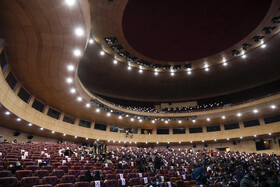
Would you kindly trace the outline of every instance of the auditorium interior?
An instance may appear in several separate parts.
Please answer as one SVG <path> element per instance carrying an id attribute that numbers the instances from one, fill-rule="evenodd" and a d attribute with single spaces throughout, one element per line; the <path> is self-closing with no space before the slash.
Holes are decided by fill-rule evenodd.
<path id="1" fill-rule="evenodd" d="M 230 0 L 226 1 L 216 0 L 208 1 L 194 0 L 33 0 L 0 0 L 0 187 L 32 186 L 37 187 L 81 187 L 162 186 L 166 187 L 201 186 L 280 186 L 280 25 L 280 0 Z"/>

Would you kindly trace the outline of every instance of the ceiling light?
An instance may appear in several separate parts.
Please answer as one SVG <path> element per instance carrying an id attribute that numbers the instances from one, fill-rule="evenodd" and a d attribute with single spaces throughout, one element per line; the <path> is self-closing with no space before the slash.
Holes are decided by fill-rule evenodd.
<path id="1" fill-rule="evenodd" d="M 158 74 L 158 72 L 154 72 L 154 75 L 157 76 Z"/>
<path id="2" fill-rule="evenodd" d="M 82 53 L 81 50 L 77 49 L 76 48 L 73 52 L 74 56 L 78 56 L 76 57 L 81 56 Z"/>
<path id="3" fill-rule="evenodd" d="M 33 124 L 32 123 L 28 123 L 28 126 L 32 126 Z"/>
<path id="4" fill-rule="evenodd" d="M 204 140 L 201 141 L 204 142 Z"/>
<path id="5" fill-rule="evenodd" d="M 5 115 L 10 115 L 11 114 L 8 110 L 7 112 L 6 110 Z"/>
<path id="6" fill-rule="evenodd" d="M 143 120 L 141 119 L 139 121 L 141 124 Z"/>
<path id="7" fill-rule="evenodd" d="M 244 60 L 247 56 L 245 54 L 241 56 Z"/>
<path id="8" fill-rule="evenodd" d="M 207 117 L 207 121 L 210 121 L 212 119 L 208 118 Z"/>
<path id="9" fill-rule="evenodd" d="M 139 73 L 143 73 L 143 70 L 141 69 L 140 68 Z"/>
<path id="10" fill-rule="evenodd" d="M 75 0 L 65 0 L 65 3 L 69 6 L 73 6 L 75 4 Z"/>
<path id="11" fill-rule="evenodd" d="M 194 119 L 191 121 L 194 123 L 197 121 Z"/>
<path id="12" fill-rule="evenodd" d="M 15 120 L 20 121 L 21 121 L 21 118 L 18 118 Z"/>
<path id="13" fill-rule="evenodd" d="M 170 142 L 166 142 L 169 144 L 170 144 Z"/>
<path id="14" fill-rule="evenodd" d="M 152 123 L 155 123 L 155 120 L 152 120 Z"/>
<path id="15" fill-rule="evenodd" d="M 215 142 L 218 140 L 214 139 Z"/>
<path id="16" fill-rule="evenodd" d="M 112 142 L 115 143 L 115 140 Z"/>
<path id="17" fill-rule="evenodd" d="M 98 114 L 100 111 L 100 109 L 98 108 L 95 110 Z"/>
<path id="18" fill-rule="evenodd" d="M 262 44 L 261 47 L 262 48 L 266 48 L 266 44 Z"/>
<path id="19" fill-rule="evenodd" d="M 74 71 L 74 69 L 75 69 L 73 65 L 68 65 L 67 67 L 68 71 Z"/>
<path id="20" fill-rule="evenodd" d="M 228 65 L 226 61 L 225 63 L 224 61 L 223 66 L 227 66 Z"/>
<path id="21" fill-rule="evenodd" d="M 121 143 L 121 141 L 117 141 L 120 143 Z"/>
<path id="22" fill-rule="evenodd" d="M 191 144 L 193 141 L 190 141 Z"/>
<path id="23" fill-rule="evenodd" d="M 226 119 L 226 117 L 224 116 L 222 116 L 222 119 Z"/>
<path id="24" fill-rule="evenodd" d="M 77 136 L 74 137 L 77 138 Z"/>
<path id="25" fill-rule="evenodd" d="M 179 119 L 178 123 L 182 123 L 181 119 L 180 121 Z"/>
<path id="26" fill-rule="evenodd" d="M 271 135 L 273 133 L 268 133 L 268 135 Z"/>
<path id="27" fill-rule="evenodd" d="M 168 124 L 168 122 L 169 121 L 165 120 L 165 123 Z"/>
<path id="28" fill-rule="evenodd" d="M 85 139 L 88 140 L 88 138 Z"/>
<path id="29" fill-rule="evenodd" d="M 131 66 L 128 66 L 127 69 L 130 70 L 132 69 Z"/>
<path id="30" fill-rule="evenodd" d="M 173 72 L 171 72 L 171 76 L 174 76 L 176 74 Z"/>
<path id="31" fill-rule="evenodd" d="M 98 141 L 99 141 L 99 139 L 95 140 Z"/>
<path id="32" fill-rule="evenodd" d="M 209 70 L 208 66 L 206 69 L 205 67 L 205 71 L 209 71 Z"/>
<path id="33" fill-rule="evenodd" d="M 237 113 L 238 118 L 239 117 L 243 115 L 241 113 Z"/>
<path id="34" fill-rule="evenodd" d="M 70 91 L 70 92 L 74 94 L 76 91 L 76 89 L 75 88 L 71 88 Z"/>
<path id="35" fill-rule="evenodd" d="M 110 117 L 111 115 L 110 111 L 109 113 L 108 111 L 107 116 Z"/>
<path id="36" fill-rule="evenodd" d="M 256 108 L 255 110 L 254 108 L 253 113 L 255 113 L 255 114 L 259 112 Z"/>
<path id="37" fill-rule="evenodd" d="M 73 82 L 73 79 L 69 77 L 66 79 L 66 82 L 69 84 Z"/>
<path id="38" fill-rule="evenodd" d="M 147 144 L 148 144 L 148 142 L 144 142 Z"/>
<path id="39" fill-rule="evenodd" d="M 159 142 L 156 142 L 157 145 Z"/>
<path id="40" fill-rule="evenodd" d="M 229 138 L 226 139 L 229 140 Z"/>
<path id="41" fill-rule="evenodd" d="M 78 102 L 82 101 L 82 97 L 78 96 L 77 99 L 77 101 L 80 101 Z"/>
<path id="42" fill-rule="evenodd" d="M 110 142 L 110 140 L 106 140 L 109 142 Z"/>
<path id="43" fill-rule="evenodd" d="M 63 136 L 66 136 L 66 134 L 63 134 Z"/>
<path id="44" fill-rule="evenodd" d="M 84 30 L 80 27 L 79 27 L 75 29 L 75 32 L 76 36 L 80 37 L 84 35 Z"/>
<path id="45" fill-rule="evenodd" d="M 40 130 L 44 130 L 45 129 L 41 127 Z"/>
<path id="46" fill-rule="evenodd" d="M 134 118 L 131 118 L 130 121 L 134 121 Z"/>
<path id="47" fill-rule="evenodd" d="M 89 43 L 92 44 L 94 43 L 94 41 L 91 37 L 91 39 L 89 39 Z"/>
<path id="48" fill-rule="evenodd" d="M 137 144 L 137 142 L 133 142 L 136 144 Z"/>
<path id="49" fill-rule="evenodd" d="M 116 60 L 114 60 L 113 63 L 116 64 L 119 62 Z"/>
<path id="50" fill-rule="evenodd" d="M 270 107 L 271 109 L 275 109 L 276 107 L 276 105 L 271 105 Z"/>
<path id="51" fill-rule="evenodd" d="M 122 116 L 121 115 L 117 118 L 122 119 Z"/>
<path id="52" fill-rule="evenodd" d="M 56 131 L 52 131 L 52 134 L 56 133 L 54 132 Z"/>
<path id="53" fill-rule="evenodd" d="M 190 75 L 193 73 L 191 71 L 187 71 L 187 74 Z"/>
<path id="54" fill-rule="evenodd" d="M 103 56 L 105 55 L 105 52 L 104 51 L 100 51 L 100 55 Z"/>
<path id="55" fill-rule="evenodd" d="M 243 137 L 240 137 L 240 139 L 243 139 Z"/>
<path id="56" fill-rule="evenodd" d="M 257 137 L 257 135 L 254 135 L 254 137 Z"/>
<path id="57" fill-rule="evenodd" d="M 87 103 L 86 106 L 88 108 L 91 106 L 90 103 Z"/>

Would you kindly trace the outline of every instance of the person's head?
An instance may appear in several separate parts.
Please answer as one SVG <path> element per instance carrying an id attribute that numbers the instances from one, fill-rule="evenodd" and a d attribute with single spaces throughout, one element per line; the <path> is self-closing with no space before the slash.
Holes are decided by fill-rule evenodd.
<path id="1" fill-rule="evenodd" d="M 20 162 L 16 162 L 16 166 L 18 167 L 22 165 L 21 164 Z"/>

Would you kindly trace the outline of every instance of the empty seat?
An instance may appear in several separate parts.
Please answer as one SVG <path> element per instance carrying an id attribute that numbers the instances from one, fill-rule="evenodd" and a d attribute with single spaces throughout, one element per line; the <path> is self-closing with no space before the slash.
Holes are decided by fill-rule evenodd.
<path id="1" fill-rule="evenodd" d="M 79 175 L 76 179 L 77 182 L 83 182 L 84 180 L 85 175 Z"/>
<path id="2" fill-rule="evenodd" d="M 90 183 L 90 187 L 104 187 L 104 182 L 102 181 L 93 181 Z"/>
<path id="3" fill-rule="evenodd" d="M 32 170 L 32 172 L 36 172 L 35 171 L 40 169 L 41 168 L 37 165 L 28 165 L 24 168 L 27 170 Z"/>
<path id="4" fill-rule="evenodd" d="M 118 187 L 118 181 L 115 179 L 108 179 L 110 180 L 106 180 L 104 184 L 105 184 L 106 187 Z"/>
<path id="5" fill-rule="evenodd" d="M 64 173 L 68 173 L 68 167 L 66 166 L 58 166 L 58 170 L 59 169 L 64 171 Z"/>
<path id="6" fill-rule="evenodd" d="M 117 178 L 115 174 L 106 174 L 106 179 L 108 180 L 113 179 L 117 179 Z"/>
<path id="7" fill-rule="evenodd" d="M 80 175 L 85 175 L 88 170 L 80 170 Z"/>
<path id="8" fill-rule="evenodd" d="M 45 176 L 47 177 L 43 177 L 42 183 L 45 184 L 50 184 L 54 186 L 55 185 L 58 183 L 58 178 L 55 176 Z"/>
<path id="9" fill-rule="evenodd" d="M 35 176 L 38 176 L 40 179 L 44 177 L 49 175 L 49 171 L 47 170 L 36 170 L 35 172 Z"/>
<path id="10" fill-rule="evenodd" d="M 139 176 L 135 173 L 128 173 L 128 179 L 135 178 Z"/>
<path id="11" fill-rule="evenodd" d="M 74 175 L 64 175 L 63 177 L 62 175 L 62 179 L 61 182 L 64 183 L 75 183 L 76 180 L 76 176 Z"/>
<path id="12" fill-rule="evenodd" d="M 18 183 L 18 181 L 16 177 L 3 177 L 1 178 L 0 179 L 0 187 L 17 187 Z"/>
<path id="13" fill-rule="evenodd" d="M 21 180 L 21 186 L 26 187 L 32 187 L 34 185 L 38 185 L 39 183 L 39 177 L 33 176 L 35 177 L 23 177 Z"/>
<path id="14" fill-rule="evenodd" d="M 52 175 L 59 177 L 57 178 L 61 178 L 64 174 L 64 170 L 56 169 L 54 169 L 52 173 L 54 174 Z"/>
<path id="15" fill-rule="evenodd" d="M 9 171 L 0 171 L 0 178 L 3 177 L 11 177 L 11 172 Z"/>
<path id="16" fill-rule="evenodd" d="M 19 181 L 24 177 L 31 177 L 32 175 L 32 170 L 20 170 L 16 171 L 15 175 Z"/>
<path id="17" fill-rule="evenodd" d="M 71 169 L 74 170 L 81 170 L 83 168 L 80 166 L 72 166 Z"/>
<path id="18" fill-rule="evenodd" d="M 32 187 L 54 187 L 50 184 L 43 184 L 41 185 L 35 185 Z"/>
<path id="19" fill-rule="evenodd" d="M 75 186 L 71 183 L 61 183 L 59 184 L 58 184 L 54 187 L 73 187 Z"/>
<path id="20" fill-rule="evenodd" d="M 52 166 L 42 166 L 43 171 L 44 170 L 49 170 L 47 171 L 52 172 L 53 168 Z"/>
<path id="21" fill-rule="evenodd" d="M 90 187 L 90 183 L 88 182 L 76 182 L 74 185 L 74 187 Z"/>
<path id="22" fill-rule="evenodd" d="M 129 179 L 129 181 L 131 186 L 137 185 L 141 185 L 141 183 L 140 178 L 133 178 Z"/>
<path id="23" fill-rule="evenodd" d="M 70 175 L 75 175 L 76 178 L 80 173 L 80 170 L 69 170 L 68 173 Z"/>

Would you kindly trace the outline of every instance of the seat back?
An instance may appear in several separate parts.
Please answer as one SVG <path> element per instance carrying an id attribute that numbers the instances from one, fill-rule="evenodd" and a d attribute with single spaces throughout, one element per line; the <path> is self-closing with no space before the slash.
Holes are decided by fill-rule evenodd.
<path id="1" fill-rule="evenodd" d="M 106 180 L 105 183 L 105 187 L 118 187 L 118 181 L 115 179 L 108 179 L 110 180 Z"/>
<path id="2" fill-rule="evenodd" d="M 88 182 L 76 182 L 74 185 L 74 187 L 90 187 L 90 183 Z"/>
<path id="3" fill-rule="evenodd" d="M 109 180 L 113 179 L 117 179 L 116 175 L 114 174 L 106 174 L 106 179 Z"/>
<path id="4" fill-rule="evenodd" d="M 58 166 L 58 170 L 59 169 L 64 171 L 64 173 L 68 173 L 68 167 L 66 166 Z"/>
<path id="5" fill-rule="evenodd" d="M 3 187 L 17 187 L 18 183 L 18 181 L 16 177 L 1 177 L 0 180 L 0 186 Z"/>
<path id="6" fill-rule="evenodd" d="M 11 177 L 11 172 L 9 171 L 0 171 L 0 177 Z"/>
<path id="7" fill-rule="evenodd" d="M 55 176 L 47 176 L 42 178 L 44 179 L 42 180 L 43 184 L 50 184 L 54 186 L 55 185 L 58 183 L 58 178 Z"/>
<path id="8" fill-rule="evenodd" d="M 52 172 L 53 168 L 52 166 L 42 166 L 43 171 L 44 170 L 49 170 L 47 171 Z"/>
<path id="9" fill-rule="evenodd" d="M 32 175 L 32 170 L 20 170 L 16 171 L 15 175 L 19 181 L 24 177 L 31 177 Z"/>
<path id="10" fill-rule="evenodd" d="M 68 173 L 70 175 L 75 175 L 76 178 L 80 173 L 80 170 L 69 170 Z"/>
<path id="11" fill-rule="evenodd" d="M 35 176 L 37 176 L 41 179 L 44 177 L 49 175 L 49 171 L 47 170 L 36 170 L 35 172 Z"/>
<path id="12" fill-rule="evenodd" d="M 21 186 L 26 187 L 33 187 L 31 186 L 35 185 L 39 184 L 39 177 L 23 177 L 21 180 Z"/>
<path id="13" fill-rule="evenodd" d="M 59 184 L 58 184 L 54 187 L 73 187 L 75 186 L 71 183 L 61 183 Z"/>
<path id="14" fill-rule="evenodd" d="M 129 179 L 129 181 L 131 186 L 137 185 L 141 185 L 141 183 L 140 178 L 133 178 Z"/>
<path id="15" fill-rule="evenodd" d="M 129 186 L 130 185 L 128 180 L 124 178 L 122 179 L 118 179 L 118 185 L 119 187 L 124 186 Z"/>
<path id="16" fill-rule="evenodd" d="M 32 172 L 36 172 L 35 171 L 40 169 L 41 168 L 37 165 L 28 165 L 24 168 L 27 170 L 32 170 Z"/>
<path id="17" fill-rule="evenodd" d="M 128 173 L 128 179 L 134 178 L 138 177 L 136 173 Z"/>
<path id="18" fill-rule="evenodd" d="M 61 182 L 64 183 L 73 183 L 74 184 L 76 180 L 76 176 L 74 175 L 64 175 L 62 178 Z"/>
<path id="19" fill-rule="evenodd" d="M 93 181 L 90 183 L 90 187 L 104 187 L 104 182 L 102 181 Z"/>
<path id="20" fill-rule="evenodd" d="M 183 180 L 178 180 L 176 181 L 175 182 L 175 186 L 178 187 L 184 187 L 185 185 Z"/>
<path id="21" fill-rule="evenodd" d="M 55 168 L 52 172 L 54 176 L 58 176 L 56 177 L 61 178 L 64 174 L 64 170 L 56 169 Z"/>

